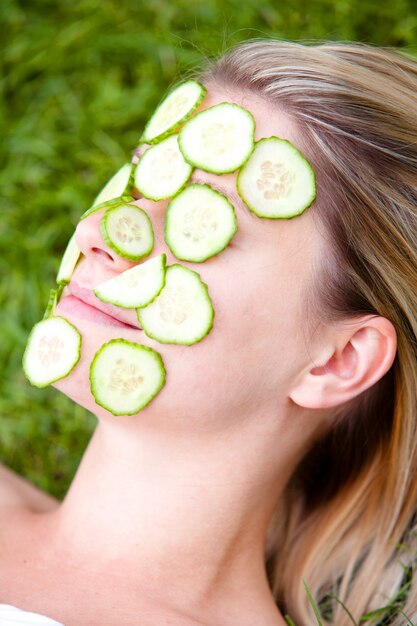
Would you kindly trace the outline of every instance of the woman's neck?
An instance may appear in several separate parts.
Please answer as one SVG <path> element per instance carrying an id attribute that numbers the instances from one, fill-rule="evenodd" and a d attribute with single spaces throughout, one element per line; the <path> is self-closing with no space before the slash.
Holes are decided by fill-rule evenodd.
<path id="1" fill-rule="evenodd" d="M 267 581 L 264 565 L 264 543 L 267 527 L 280 495 L 296 463 L 294 429 L 277 428 L 277 423 L 259 416 L 245 429 L 206 435 L 202 438 L 169 438 L 158 432 L 132 428 L 128 430 L 118 424 L 99 423 L 64 501 L 52 515 L 51 535 L 58 554 L 78 567 L 94 565 L 96 571 L 119 573 L 146 595 L 188 613 L 192 610 L 198 615 L 227 611 L 231 618 L 227 623 L 235 624 L 230 611 L 235 611 L 237 624 L 255 624 L 254 616 L 261 604 L 272 607 L 274 603 Z"/>

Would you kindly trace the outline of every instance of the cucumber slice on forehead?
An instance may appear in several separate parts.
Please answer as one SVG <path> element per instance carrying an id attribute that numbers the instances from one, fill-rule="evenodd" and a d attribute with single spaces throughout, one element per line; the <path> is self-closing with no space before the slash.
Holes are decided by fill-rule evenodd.
<path id="1" fill-rule="evenodd" d="M 44 387 L 67 376 L 74 368 L 80 359 L 81 349 L 81 336 L 77 329 L 63 317 L 54 316 L 36 323 L 28 338 L 27 345 L 23 357 L 23 369 L 26 376 L 33 386 Z"/>
<path id="2" fill-rule="evenodd" d="M 166 253 L 158 256 L 129 269 L 117 276 L 99 285 L 94 289 L 94 293 L 100 300 L 126 308 L 136 308 L 144 306 L 151 303 L 163 288 L 165 281 Z"/>
<path id="3" fill-rule="evenodd" d="M 205 171 L 219 174 L 233 172 L 240 167 L 249 157 L 254 147 L 254 141 L 255 121 L 253 116 L 250 112 L 236 104 L 225 102 L 209 108 L 197 114 L 184 125 L 180 132 L 178 141 L 180 149 L 187 161 L 194 166 Z"/>
<path id="4" fill-rule="evenodd" d="M 191 345 L 199 341 L 208 334 L 213 325 L 214 311 L 208 291 L 207 285 L 202 281 L 198 273 L 178 264 L 174 264 L 166 268 L 166 279 L 165 286 L 155 300 L 148 306 L 137 309 L 137 316 L 143 330 L 147 335 L 161 343 L 165 343 Z"/>
<path id="5" fill-rule="evenodd" d="M 154 242 L 154 236 L 151 222 L 145 211 L 139 207 L 127 204 L 123 204 L 106 211 L 100 221 L 100 228 L 104 241 L 120 256 L 133 261 L 137 261 L 149 255 L 153 248 Z"/>
<path id="6" fill-rule="evenodd" d="M 153 399 L 165 384 L 166 373 L 162 358 L 159 353 L 148 347 L 121 339 L 113 339 L 102 346 L 95 355 L 90 367 L 90 386 L 92 394 L 97 404 L 103 407 L 114 415 L 132 415 L 137 413 Z"/>
<path id="7" fill-rule="evenodd" d="M 197 262 L 201 262 L 217 254 L 225 248 L 237 231 L 237 221 L 234 207 L 224 195 L 216 191 L 206 184 L 194 184 L 188 186 L 169 203 L 166 214 L 165 229 L 165 240 L 172 253 L 179 259 Z"/>
<path id="8" fill-rule="evenodd" d="M 65 285 L 69 283 L 71 279 L 73 273 L 78 261 L 81 255 L 81 252 L 76 241 L 75 232 L 74 232 L 70 239 L 68 243 L 65 251 L 63 255 L 56 279 L 57 285 Z"/>
<path id="9" fill-rule="evenodd" d="M 134 180 L 137 189 L 145 197 L 156 201 L 174 196 L 186 183 L 189 179 L 193 169 L 191 165 L 186 162 L 178 146 L 178 135 L 176 134 L 165 139 L 158 144 L 147 149 L 140 159 L 136 167 Z"/>
<path id="10" fill-rule="evenodd" d="M 238 192 L 250 210 L 259 217 L 268 218 L 292 218 L 301 214 L 312 204 L 316 197 L 316 181 L 315 174 L 309 162 L 293 144 L 287 140 L 273 136 L 258 141 L 252 154 L 238 174 L 236 184 Z"/>
<path id="11" fill-rule="evenodd" d="M 190 116 L 200 104 L 207 92 L 204 86 L 200 83 L 194 80 L 190 80 L 176 87 L 166 96 L 156 109 L 154 113 L 147 123 L 140 139 L 140 144 L 145 143 L 152 144 L 157 143 L 177 130 Z"/>

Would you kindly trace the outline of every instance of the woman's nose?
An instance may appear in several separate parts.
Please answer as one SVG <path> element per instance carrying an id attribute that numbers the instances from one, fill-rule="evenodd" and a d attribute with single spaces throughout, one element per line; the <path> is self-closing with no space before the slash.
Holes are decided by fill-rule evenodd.
<path id="1" fill-rule="evenodd" d="M 88 260 L 99 263 L 104 268 L 119 273 L 131 268 L 136 263 L 120 256 L 106 244 L 102 236 L 100 228 L 100 221 L 103 215 L 104 211 L 99 211 L 93 214 L 79 222 L 76 228 L 76 241 L 81 251 Z"/>

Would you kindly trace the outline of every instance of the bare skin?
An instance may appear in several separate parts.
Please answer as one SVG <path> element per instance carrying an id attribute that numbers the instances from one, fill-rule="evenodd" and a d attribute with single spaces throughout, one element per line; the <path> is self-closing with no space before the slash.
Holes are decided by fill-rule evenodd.
<path id="1" fill-rule="evenodd" d="M 268 584 L 263 561 L 268 524 L 291 474 L 315 437 L 331 424 L 332 409 L 362 392 L 381 378 L 395 360 L 396 331 L 386 318 L 368 316 L 306 336 L 305 312 L 301 306 L 312 268 L 326 252 L 326 242 L 315 221 L 313 207 L 293 220 L 264 220 L 237 210 L 238 232 L 225 251 L 201 264 L 181 262 L 198 273 L 209 288 L 216 316 L 212 331 L 200 342 L 192 346 L 160 344 L 135 327 L 88 319 L 67 299 L 55 310 L 75 324 L 84 337 L 81 361 L 69 376 L 53 386 L 98 415 L 98 425 L 63 503 L 43 512 L 34 512 L 25 507 L 8 507 L 1 520 L 0 601 L 39 612 L 70 626 L 89 624 L 142 624 L 148 626 L 285 626 Z M 152 347 L 162 355 L 167 372 L 167 384 L 145 409 L 133 417 L 116 417 L 96 405 L 89 388 L 88 369 L 95 352 L 106 341 L 119 336 Z M 66 292 L 81 297 L 89 289 L 134 265 L 107 248 L 99 233 L 100 214 L 94 214 L 77 225 L 77 241 L 84 255 Z M 255 96 L 211 87 L 202 108 L 224 101 L 236 102 L 252 111 L 257 122 L 255 139 L 276 135 L 298 144 L 298 134 L 290 119 Z M 167 201 L 155 202 L 142 199 L 136 202 L 150 214 L 155 234 L 153 256 L 166 252 L 168 265 L 178 262 L 165 244 L 163 233 Z M 235 191 L 236 174 L 217 176 L 194 169 L 192 181 L 221 183 L 229 194 Z"/>

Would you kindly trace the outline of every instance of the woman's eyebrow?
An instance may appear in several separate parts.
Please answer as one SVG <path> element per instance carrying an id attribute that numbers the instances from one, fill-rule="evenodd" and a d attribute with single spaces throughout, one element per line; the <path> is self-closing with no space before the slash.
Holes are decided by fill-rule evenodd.
<path id="1" fill-rule="evenodd" d="M 254 218 L 256 217 L 236 192 L 227 189 L 226 187 L 216 183 L 205 181 L 197 178 L 189 181 L 189 185 L 194 183 L 199 184 L 206 184 L 227 197 L 233 205 L 238 207 L 241 211 L 246 213 Z"/>

